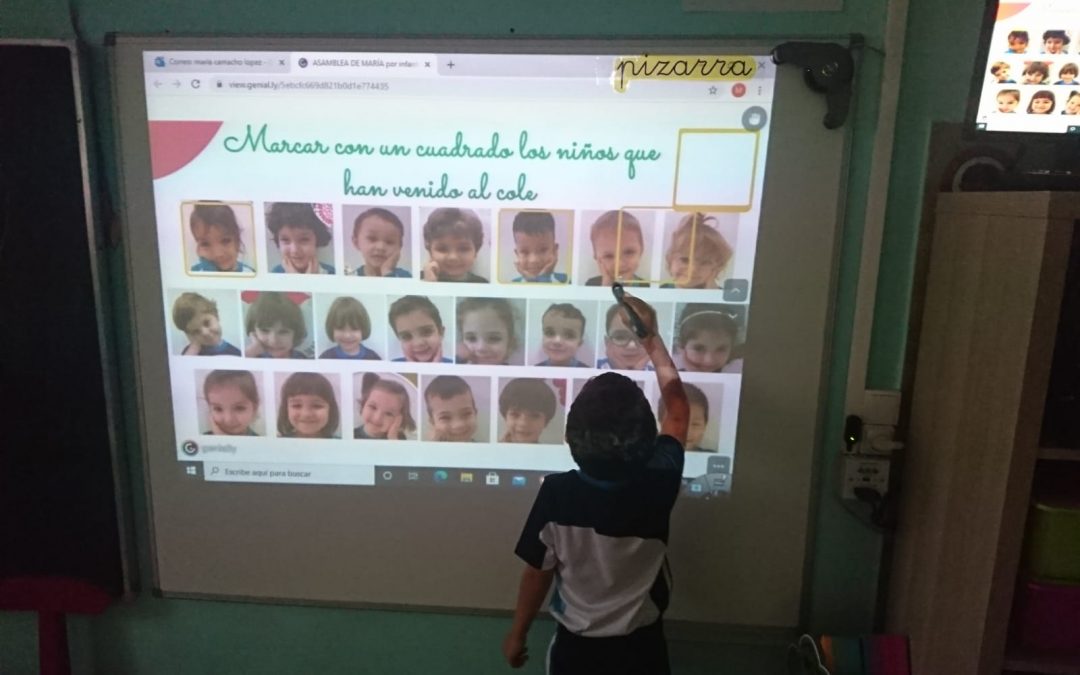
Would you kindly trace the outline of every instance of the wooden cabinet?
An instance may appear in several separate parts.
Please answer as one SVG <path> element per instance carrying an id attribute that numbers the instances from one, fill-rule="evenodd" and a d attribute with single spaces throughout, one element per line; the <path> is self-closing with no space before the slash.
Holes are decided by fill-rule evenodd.
<path id="1" fill-rule="evenodd" d="M 895 541 L 886 614 L 888 631 L 910 635 L 914 675 L 1000 675 L 1005 662 L 1008 625 L 1036 462 L 1049 373 L 1076 221 L 1080 216 L 1080 193 L 943 193 L 938 199 L 918 348 L 906 450 L 902 459 L 899 525 Z"/>

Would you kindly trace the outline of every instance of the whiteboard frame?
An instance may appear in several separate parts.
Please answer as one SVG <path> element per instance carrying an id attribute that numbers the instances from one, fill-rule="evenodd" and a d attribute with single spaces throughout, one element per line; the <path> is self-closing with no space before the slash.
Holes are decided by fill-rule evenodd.
<path id="1" fill-rule="evenodd" d="M 797 67 L 778 71 L 758 243 L 732 496 L 712 502 L 680 500 L 672 517 L 671 558 L 677 579 L 669 619 L 696 623 L 783 628 L 798 626 L 805 605 L 819 476 L 817 470 L 826 397 L 830 338 L 851 126 L 830 132 L 820 123 L 825 109 L 823 98 L 808 91 Z M 651 38 L 646 40 L 206 37 L 117 36 L 111 51 L 124 236 L 137 379 L 136 384 L 155 594 L 171 597 L 272 601 L 281 603 L 502 614 L 512 608 L 519 568 L 511 552 L 532 495 L 501 491 L 463 496 L 454 490 L 454 508 L 475 517 L 473 527 L 486 535 L 477 541 L 457 541 L 463 552 L 486 544 L 486 568 L 471 567 L 452 557 L 438 565 L 418 564 L 444 555 L 446 542 L 424 541 L 422 534 L 438 534 L 422 519 L 447 507 L 437 487 L 381 515 L 417 528 L 418 537 L 387 562 L 393 575 L 382 574 L 366 588 L 366 598 L 341 599 L 321 592 L 280 594 L 235 592 L 210 561 L 183 558 L 190 550 L 218 553 L 217 545 L 236 541 L 235 533 L 199 531 L 191 524 L 202 516 L 241 511 L 264 516 L 286 528 L 312 524 L 282 507 L 282 501 L 305 503 L 315 500 L 328 509 L 387 506 L 393 487 L 362 491 L 352 488 L 197 483 L 200 497 L 180 476 L 176 461 L 168 373 L 158 257 L 137 252 L 156 251 L 156 228 L 132 225 L 155 222 L 147 127 L 142 50 L 335 51 L 487 53 L 743 53 L 765 55 L 781 40 L 751 41 Z M 259 550 L 261 564 L 286 566 L 295 559 L 281 551 Z M 387 551 L 398 545 L 393 528 L 378 522 L 368 536 L 384 536 Z M 339 539 L 319 550 L 364 557 Z M 733 560 L 730 548 L 719 551 L 716 542 L 734 540 L 741 551 Z M 707 563 L 720 563 L 728 576 L 722 582 Z M 335 561 L 316 552 L 311 556 L 327 566 Z M 283 567 L 274 570 L 282 580 L 290 573 Z M 706 547 L 706 555 L 689 555 L 689 551 Z M 459 585 L 469 579 L 479 584 L 476 588 Z M 228 497 L 243 494 L 242 505 Z"/>

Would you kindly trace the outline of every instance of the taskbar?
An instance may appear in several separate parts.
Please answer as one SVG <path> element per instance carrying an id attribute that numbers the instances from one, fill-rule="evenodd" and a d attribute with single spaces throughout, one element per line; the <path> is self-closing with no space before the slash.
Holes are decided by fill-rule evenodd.
<path id="1" fill-rule="evenodd" d="M 283 485 L 370 486 L 413 488 L 436 486 L 442 488 L 465 489 L 495 489 L 536 490 L 552 472 L 509 469 L 494 469 L 368 465 L 281 464 L 274 463 L 213 462 L 179 462 L 182 475 L 188 478 L 213 483 L 261 483 Z M 730 493 L 731 474 L 729 457 L 710 457 L 708 473 L 697 477 L 683 477 L 682 494 L 693 498 L 709 498 Z"/>

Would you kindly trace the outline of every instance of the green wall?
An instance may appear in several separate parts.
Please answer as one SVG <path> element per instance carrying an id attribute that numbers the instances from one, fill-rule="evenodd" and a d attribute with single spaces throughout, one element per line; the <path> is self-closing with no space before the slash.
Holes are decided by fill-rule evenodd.
<path id="1" fill-rule="evenodd" d="M 87 53 L 105 170 L 98 180 L 115 198 L 118 178 L 112 163 L 111 113 L 104 42 L 105 33 L 374 35 L 563 36 L 835 37 L 856 32 L 866 36 L 869 48 L 862 53 L 846 220 L 842 238 L 824 440 L 830 450 L 839 444 L 862 226 L 877 109 L 886 0 L 847 0 L 845 11 L 834 13 L 683 14 L 678 0 L 549 0 L 545 2 L 462 0 L 454 3 L 414 0 L 378 3 L 349 0 L 312 0 L 306 5 L 278 0 L 215 2 L 154 3 L 137 0 L 71 0 Z M 145 594 L 136 601 L 114 607 L 101 617 L 72 619 L 70 632 L 76 673 L 332 673 L 484 673 L 499 670 L 498 645 L 508 621 L 500 618 L 153 599 Z M 888 388 L 899 385 L 923 171 L 930 121 L 962 118 L 983 0 L 911 0 L 896 144 L 868 384 Z M 881 549 L 881 539 L 847 515 L 833 498 L 835 469 L 832 451 L 822 454 L 821 495 L 815 514 L 805 622 L 810 629 L 840 633 L 872 629 Z M 671 645 L 675 673 L 783 673 L 783 646 L 769 636 L 734 632 L 718 642 L 681 642 Z M 69 4 L 60 0 L 3 0 L 0 4 L 0 37 L 71 38 Z M 36 673 L 34 622 L 30 614 L 0 614 L 0 673 Z M 121 382 L 132 382 L 125 274 L 118 250 L 107 254 L 107 281 L 115 312 L 113 325 Z M 136 412 L 129 386 L 124 393 L 124 435 L 136 495 L 140 495 Z M 544 621 L 534 632 L 533 652 L 540 655 L 552 625 Z M 135 505 L 137 532 L 145 531 L 145 509 Z M 140 558 L 146 562 L 145 540 L 139 536 Z M 534 660 L 527 672 L 541 672 L 541 664 Z M 949 54 L 947 69 L 942 68 L 942 54 Z"/>

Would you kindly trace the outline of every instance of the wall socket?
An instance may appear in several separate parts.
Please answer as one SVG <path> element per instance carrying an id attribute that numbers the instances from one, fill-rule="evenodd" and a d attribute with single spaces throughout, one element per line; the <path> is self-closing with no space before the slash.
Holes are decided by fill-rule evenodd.
<path id="1" fill-rule="evenodd" d="M 883 496 L 888 492 L 889 476 L 889 460 L 886 458 L 851 455 L 843 458 L 843 469 L 842 498 L 846 500 L 855 500 L 855 487 L 863 487 L 873 489 Z"/>

